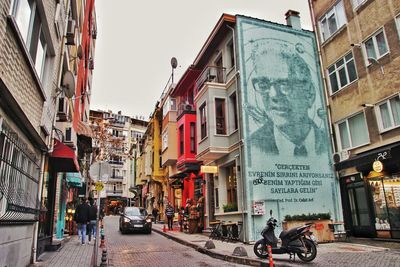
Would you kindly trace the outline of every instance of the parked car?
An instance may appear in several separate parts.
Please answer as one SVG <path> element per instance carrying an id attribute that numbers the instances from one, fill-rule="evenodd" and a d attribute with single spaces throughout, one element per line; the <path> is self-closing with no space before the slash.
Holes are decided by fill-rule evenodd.
<path id="1" fill-rule="evenodd" d="M 152 226 L 152 217 L 147 212 L 145 208 L 139 207 L 125 207 L 122 213 L 120 213 L 119 228 L 122 234 L 124 234 L 129 231 L 135 232 L 137 231 L 144 232 L 147 234 L 151 234 Z"/>

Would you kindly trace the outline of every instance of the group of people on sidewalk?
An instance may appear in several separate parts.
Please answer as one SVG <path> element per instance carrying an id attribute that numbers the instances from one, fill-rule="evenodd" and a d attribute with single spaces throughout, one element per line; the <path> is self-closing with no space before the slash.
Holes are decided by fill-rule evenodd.
<path id="1" fill-rule="evenodd" d="M 86 245 L 86 235 L 88 235 L 88 243 L 90 243 L 93 236 L 94 241 L 96 236 L 97 212 L 97 206 L 94 202 L 94 198 L 89 198 L 88 201 L 84 197 L 80 199 L 80 203 L 77 207 L 75 212 L 74 219 L 77 224 L 78 230 L 78 234 L 81 245 Z M 102 218 L 102 216 L 99 217 Z"/>

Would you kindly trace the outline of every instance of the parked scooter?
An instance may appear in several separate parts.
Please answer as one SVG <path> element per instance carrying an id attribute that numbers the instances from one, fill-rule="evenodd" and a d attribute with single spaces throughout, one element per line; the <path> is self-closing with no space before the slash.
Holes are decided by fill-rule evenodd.
<path id="1" fill-rule="evenodd" d="M 282 231 L 279 237 L 281 239 L 282 243 L 280 247 L 278 247 L 278 240 L 275 235 L 274 230 L 278 221 L 272 217 L 272 210 L 270 210 L 270 219 L 268 219 L 266 226 L 261 233 L 263 239 L 258 240 L 254 245 L 253 250 L 257 257 L 262 258 L 268 258 L 268 253 L 267 246 L 271 246 L 272 250 L 272 254 L 289 254 L 290 258 L 294 258 L 296 254 L 302 261 L 306 262 L 310 262 L 315 259 L 317 252 L 316 244 L 315 239 L 310 231 L 310 228 L 313 223 L 307 223 L 300 227 L 296 227 L 291 229 L 287 231 Z"/>

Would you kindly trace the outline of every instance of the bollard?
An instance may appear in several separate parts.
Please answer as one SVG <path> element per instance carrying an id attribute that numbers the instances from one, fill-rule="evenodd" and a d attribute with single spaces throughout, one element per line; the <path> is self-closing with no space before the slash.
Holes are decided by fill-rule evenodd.
<path id="1" fill-rule="evenodd" d="M 100 267 L 104 267 L 107 266 L 107 250 L 105 249 L 103 249 L 102 254 L 101 262 Z"/>
<path id="2" fill-rule="evenodd" d="M 269 267 L 274 267 L 272 256 L 272 249 L 270 245 L 267 246 L 267 247 L 269 259 Z"/>
<path id="3" fill-rule="evenodd" d="M 166 226 L 164 222 L 163 228 L 163 232 L 166 232 Z"/>

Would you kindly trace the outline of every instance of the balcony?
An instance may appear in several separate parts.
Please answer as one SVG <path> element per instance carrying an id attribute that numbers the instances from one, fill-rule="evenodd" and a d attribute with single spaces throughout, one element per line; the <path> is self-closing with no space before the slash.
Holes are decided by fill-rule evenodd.
<path id="1" fill-rule="evenodd" d="M 122 182 L 124 177 L 122 176 L 112 175 L 114 176 L 110 176 L 108 180 L 109 183 L 120 183 Z"/>
<path id="2" fill-rule="evenodd" d="M 119 165 L 123 165 L 124 163 L 124 161 L 113 160 L 109 160 L 108 163 L 110 164 Z"/>
<path id="3" fill-rule="evenodd" d="M 125 123 L 123 122 L 118 121 L 114 120 L 115 121 L 111 121 L 111 126 L 117 127 L 119 128 L 123 128 L 125 127 Z"/>
<path id="4" fill-rule="evenodd" d="M 193 104 L 189 104 L 181 103 L 183 104 L 179 104 L 177 114 L 177 122 L 183 115 L 188 114 L 196 114 L 195 107 Z"/>
<path id="5" fill-rule="evenodd" d="M 225 84 L 226 82 L 226 68 L 222 67 L 212 66 L 207 66 L 196 81 L 196 87 L 197 93 L 201 91 L 205 83 L 214 83 Z"/>
<path id="6" fill-rule="evenodd" d="M 122 196 L 123 190 L 121 189 L 118 189 L 114 190 L 106 190 L 107 196 Z"/>

